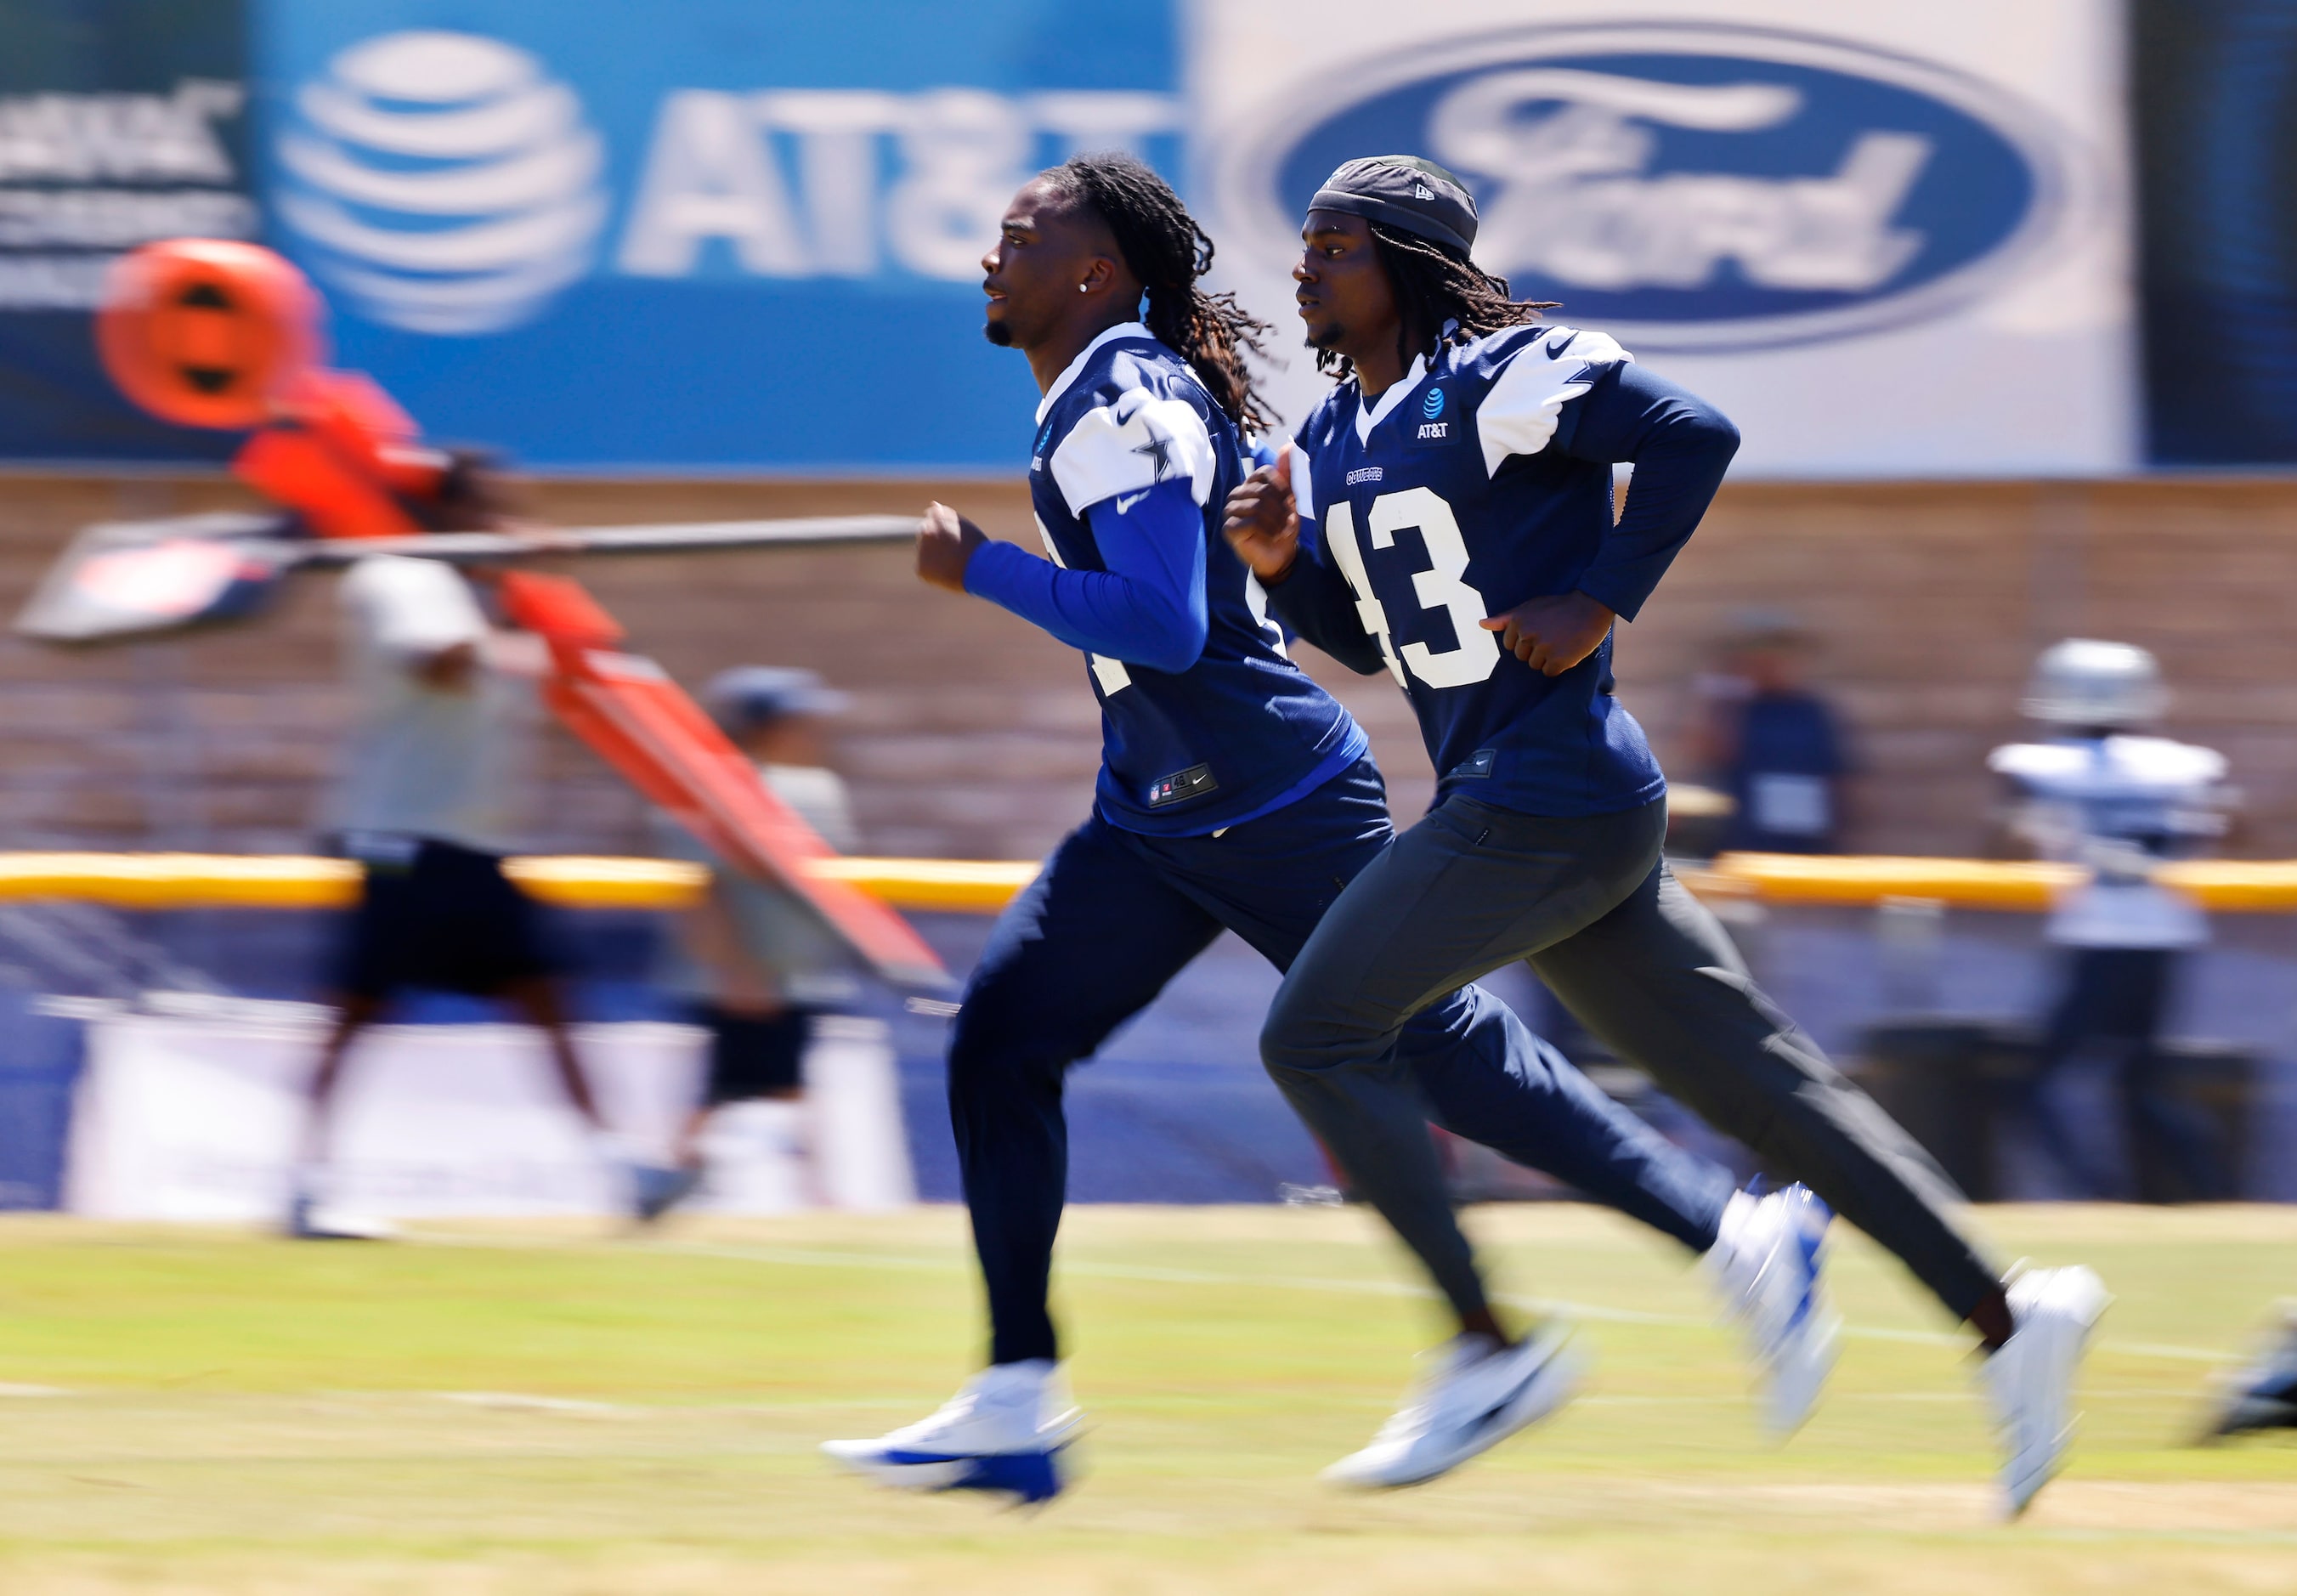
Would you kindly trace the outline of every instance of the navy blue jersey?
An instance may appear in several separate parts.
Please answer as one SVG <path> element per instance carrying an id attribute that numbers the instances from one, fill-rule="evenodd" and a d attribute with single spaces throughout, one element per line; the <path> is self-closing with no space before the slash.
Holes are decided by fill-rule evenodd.
<path id="1" fill-rule="evenodd" d="M 1725 845 L 1734 850 L 1791 852 L 1832 851 L 1839 820 L 1834 802 L 1834 781 L 1848 769 L 1832 710 L 1823 698 L 1803 689 L 1785 689 L 1754 695 L 1740 709 L 1733 755 L 1723 774 L 1725 787 L 1735 802 Z"/>
<path id="2" fill-rule="evenodd" d="M 1585 592 L 1631 620 L 1706 508 L 1738 440 L 1728 422 L 1692 397 L 1634 369 L 1626 352 L 1602 333 L 1533 325 L 1439 347 L 1432 367 L 1421 359 L 1366 411 L 1356 382 L 1342 383 L 1300 429 L 1292 473 L 1310 568 L 1277 588 L 1279 612 L 1299 631 L 1363 670 L 1384 663 L 1411 696 L 1445 794 L 1456 790 L 1519 813 L 1565 817 L 1615 812 L 1657 800 L 1665 783 L 1640 727 L 1614 697 L 1610 639 L 1573 669 L 1552 679 L 1516 661 L 1479 622 L 1534 596 Z M 1611 465 L 1638 462 L 1626 515 L 1613 526 Z"/>
<path id="3" fill-rule="evenodd" d="M 1112 823 L 1150 835 L 1199 835 L 1236 824 L 1289 802 L 1363 757 L 1369 745 L 1348 714 L 1288 658 L 1280 629 L 1267 619 L 1267 596 L 1218 533 L 1227 496 L 1244 475 L 1245 447 L 1236 429 L 1181 358 L 1136 322 L 1102 333 L 1060 377 L 1041 404 L 1029 479 L 1039 531 L 1053 564 L 1072 573 L 1109 570 L 1092 521 L 1156 510 L 1149 495 L 1184 512 L 1159 527 L 1159 536 L 1190 540 L 1168 564 L 1184 580 L 1201 582 L 1203 646 L 1188 660 L 1148 652 L 1171 670 L 1088 652 L 1088 673 L 1103 711 L 1104 761 L 1098 786 L 1098 809 Z"/>

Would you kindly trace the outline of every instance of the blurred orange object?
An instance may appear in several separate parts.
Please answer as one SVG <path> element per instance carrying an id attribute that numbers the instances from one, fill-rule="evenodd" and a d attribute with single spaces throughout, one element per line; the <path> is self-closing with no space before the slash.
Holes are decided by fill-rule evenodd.
<path id="1" fill-rule="evenodd" d="M 570 578 L 531 572 L 508 572 L 499 578 L 496 587 L 506 616 L 514 625 L 544 638 L 562 664 L 579 663 L 579 650 L 612 646 L 626 635 L 624 629 L 578 583 Z"/>
<path id="2" fill-rule="evenodd" d="M 324 359 L 323 302 L 297 268 L 275 252 L 254 244 L 228 240 L 178 239 L 147 244 L 124 256 L 113 268 L 96 328 L 100 352 L 108 373 L 135 403 L 165 420 L 188 425 L 230 429 L 259 426 L 294 379 Z"/>
<path id="3" fill-rule="evenodd" d="M 234 474 L 299 514 L 313 535 L 339 539 L 412 536 L 424 531 L 403 501 L 385 450 L 408 450 L 416 437 L 414 425 L 375 384 L 358 374 L 314 370 L 300 374 L 273 415 L 248 441 L 233 461 Z"/>
<path id="4" fill-rule="evenodd" d="M 653 660 L 598 648 L 573 646 L 547 632 L 555 667 L 541 684 L 541 697 L 560 720 L 652 802 L 740 874 L 773 883 L 806 901 L 885 977 L 902 985 L 938 989 L 949 985 L 945 971 L 931 948 L 897 912 L 852 883 L 819 867 L 840 857 L 759 776 L 754 767 L 693 700 Z"/>
<path id="5" fill-rule="evenodd" d="M 98 324 L 106 366 L 131 399 L 168 421 L 254 432 L 233 463 L 236 475 L 299 516 L 313 537 L 333 539 L 422 535 L 452 497 L 456 461 L 422 443 L 416 424 L 369 378 L 321 366 L 320 300 L 290 262 L 258 246 L 203 239 L 146 245 L 122 260 Z M 551 660 L 541 697 L 568 727 L 638 790 L 740 872 L 776 884 L 805 901 L 884 976 L 905 985 L 946 988 L 949 978 L 934 951 L 896 912 L 850 883 L 811 868 L 837 855 L 761 780 L 756 769 L 682 689 L 651 659 L 611 651 L 624 629 L 572 578 L 511 571 L 495 584 L 508 621 L 545 641 Z"/>
<path id="6" fill-rule="evenodd" d="M 899 914 L 855 885 L 813 868 L 838 855 L 760 778 L 756 769 L 718 726 L 654 660 L 611 650 L 624 630 L 580 585 L 568 577 L 511 571 L 495 584 L 506 620 L 540 637 L 547 646 L 552 667 L 539 686 L 542 699 L 561 721 L 653 803 L 667 812 L 711 851 L 745 875 L 773 883 L 809 902 L 874 968 L 901 984 L 935 987 L 947 983 L 939 958 Z"/>

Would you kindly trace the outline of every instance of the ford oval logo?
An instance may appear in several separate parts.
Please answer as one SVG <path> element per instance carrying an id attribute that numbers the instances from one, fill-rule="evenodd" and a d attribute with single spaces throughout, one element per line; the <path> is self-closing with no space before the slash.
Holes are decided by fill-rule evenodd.
<path id="1" fill-rule="evenodd" d="M 1743 348 L 1847 335 L 1933 316 L 1985 291 L 2040 254 L 2085 181 L 2083 151 L 2041 112 L 1993 86 L 1932 64 L 1807 36 L 1719 26 L 1650 25 L 1542 29 L 1468 40 L 1325 78 L 1356 86 L 1353 101 L 1289 106 L 1263 138 L 1242 138 L 1220 177 L 1227 214 L 1294 233 L 1315 188 L 1343 160 L 1385 152 L 1422 153 L 1458 171 L 1475 192 L 1482 220 L 1475 256 L 1526 299 L 1561 300 L 1566 320 L 1612 329 L 1648 348 Z"/>

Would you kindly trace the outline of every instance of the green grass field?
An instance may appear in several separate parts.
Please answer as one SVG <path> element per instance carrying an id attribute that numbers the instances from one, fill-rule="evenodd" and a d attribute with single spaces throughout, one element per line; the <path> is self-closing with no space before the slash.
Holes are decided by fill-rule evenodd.
<path id="1" fill-rule="evenodd" d="M 1598 1363 L 1589 1394 L 1555 1421 L 1432 1487 L 1375 1498 L 1336 1495 L 1313 1476 L 1379 1425 L 1437 1321 L 1392 1247 L 1363 1213 L 1321 1210 L 1080 1209 L 1070 1215 L 1060 1282 L 1077 1387 L 1093 1419 L 1084 1483 L 1042 1514 L 1007 1512 L 975 1497 L 901 1497 L 828 1472 L 813 1446 L 919 1417 L 965 1374 L 981 1334 L 960 1216 L 951 1212 L 692 1224 L 635 1243 L 575 1228 L 444 1227 L 403 1246 L 294 1245 L 232 1234 L 17 1220 L 0 1232 L 0 1590 L 12 1596 L 127 1591 L 506 1593 L 804 1592 L 2297 1592 L 2297 1444 L 2185 1448 L 2206 1378 L 2277 1294 L 2297 1289 L 2297 1211 L 1997 1209 L 1981 1220 L 2008 1254 L 2095 1264 L 2119 1296 L 2087 1376 L 2087 1427 L 2073 1467 L 2019 1526 L 1991 1522 L 1990 1450 L 1962 1349 L 1889 1263 L 1854 1238 L 1838 1251 L 1837 1293 L 1855 1331 L 1826 1406 L 1783 1451 L 1759 1439 L 1733 1345 L 1709 1323 L 1701 1287 L 1671 1250 L 1604 1213 L 1538 1206 L 1474 1213 L 1509 1291 L 1578 1304 Z"/>

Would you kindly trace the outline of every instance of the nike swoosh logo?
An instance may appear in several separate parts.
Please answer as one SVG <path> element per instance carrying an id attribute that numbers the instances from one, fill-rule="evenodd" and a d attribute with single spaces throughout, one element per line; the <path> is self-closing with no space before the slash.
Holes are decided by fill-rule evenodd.
<path id="1" fill-rule="evenodd" d="M 1148 490 L 1142 490 L 1129 496 L 1120 496 L 1116 501 L 1116 512 L 1121 514 L 1126 514 L 1132 506 L 1148 496 Z"/>

